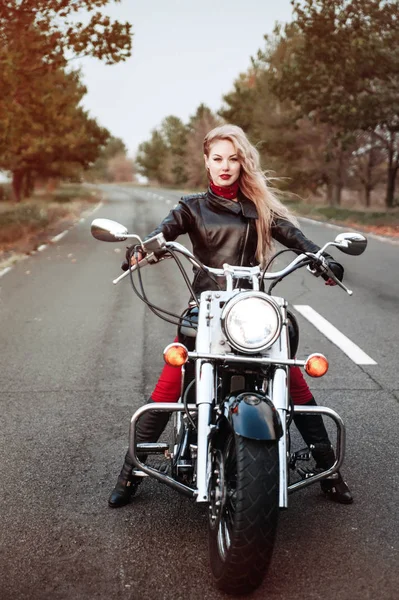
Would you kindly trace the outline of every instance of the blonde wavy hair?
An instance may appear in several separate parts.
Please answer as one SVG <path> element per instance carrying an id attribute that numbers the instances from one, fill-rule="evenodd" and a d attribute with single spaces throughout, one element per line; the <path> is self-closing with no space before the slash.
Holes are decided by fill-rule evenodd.
<path id="1" fill-rule="evenodd" d="M 218 140 L 229 140 L 234 146 L 241 167 L 239 179 L 239 186 L 243 194 L 255 204 L 258 214 L 258 218 L 256 224 L 258 236 L 258 241 L 256 255 L 261 265 L 265 265 L 272 251 L 272 243 L 271 230 L 273 219 L 277 217 L 283 218 L 298 226 L 297 220 L 278 198 L 279 192 L 269 186 L 267 178 L 260 165 L 259 151 L 250 143 L 245 133 L 240 127 L 230 124 L 225 124 L 212 129 L 204 138 L 204 153 L 208 159 L 211 147 Z"/>

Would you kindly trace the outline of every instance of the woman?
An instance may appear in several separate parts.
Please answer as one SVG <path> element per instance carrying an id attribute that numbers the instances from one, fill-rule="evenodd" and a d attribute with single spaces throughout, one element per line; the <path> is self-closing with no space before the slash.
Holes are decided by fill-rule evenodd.
<path id="1" fill-rule="evenodd" d="M 147 238 L 162 232 L 167 241 L 175 240 L 179 235 L 187 233 L 191 239 L 194 254 L 202 263 L 215 268 L 221 268 L 223 264 L 250 266 L 265 264 L 272 253 L 272 239 L 276 240 L 287 247 L 303 252 L 316 252 L 320 248 L 305 237 L 299 229 L 294 218 L 268 187 L 261 169 L 257 150 L 250 143 L 241 128 L 233 125 L 222 125 L 209 132 L 204 141 L 204 159 L 210 182 L 207 192 L 183 197 L 180 202 Z M 318 467 L 325 468 L 332 466 L 335 458 L 321 415 L 294 415 L 294 421 L 307 445 L 317 444 L 320 449 L 311 451 Z M 119 507 L 127 504 L 136 491 L 141 479 L 132 476 L 132 463 L 128 451 L 116 485 L 109 499 L 109 507 Z M 169 402 L 178 400 L 180 393 L 180 370 L 166 365 L 151 397 L 149 402 Z M 166 426 L 169 417 L 167 413 L 150 411 L 144 414 L 137 424 L 137 443 L 156 441 Z M 291 367 L 290 372 L 290 393 L 294 404 L 317 405 L 299 367 Z M 338 473 L 338 478 L 321 481 L 321 489 L 328 496 L 337 502 L 349 504 L 354 500 L 346 483 Z M 203 290 L 215 289 L 216 283 L 202 271 L 195 272 L 193 287 L 198 296 Z M 343 276 L 343 268 L 330 257 L 329 267 L 340 280 Z M 143 256 L 139 251 L 132 259 L 132 250 L 128 247 L 127 260 L 121 267 L 127 270 L 129 258 L 133 264 Z M 326 285 L 336 285 L 332 279 L 327 279 Z"/>

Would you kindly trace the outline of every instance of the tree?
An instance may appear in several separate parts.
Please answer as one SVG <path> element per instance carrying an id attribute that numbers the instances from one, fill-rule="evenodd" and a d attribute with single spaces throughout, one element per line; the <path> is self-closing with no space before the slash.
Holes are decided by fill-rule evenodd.
<path id="1" fill-rule="evenodd" d="M 172 184 L 178 186 L 183 184 L 187 181 L 187 176 L 185 171 L 184 158 L 186 150 L 187 136 L 188 132 L 187 128 L 179 118 L 171 114 L 162 121 L 160 132 L 168 149 L 169 157 L 163 166 L 164 170 L 169 169 L 172 175 L 171 179 Z"/>
<path id="2" fill-rule="evenodd" d="M 201 104 L 194 115 L 190 117 L 188 125 L 188 130 L 185 157 L 185 166 L 187 177 L 187 185 L 191 188 L 196 189 L 205 187 L 209 184 L 205 169 L 203 155 L 203 141 L 207 133 L 216 126 L 220 125 L 220 121 L 217 117 L 205 104 Z"/>
<path id="3" fill-rule="evenodd" d="M 170 186 L 185 184 L 193 188 L 202 187 L 207 184 L 207 180 L 203 157 L 203 139 L 208 131 L 218 125 L 220 121 L 207 106 L 201 104 L 194 115 L 190 117 L 188 125 L 184 125 L 182 121 L 177 117 L 170 115 L 162 121 L 160 129 L 153 129 L 150 140 L 140 144 L 136 158 L 140 173 L 145 176 L 151 181 Z"/>
<path id="4" fill-rule="evenodd" d="M 10 54 L 20 58 L 27 58 L 32 48 L 38 49 L 38 38 L 40 42 L 40 51 L 44 59 L 42 66 L 36 70 L 43 72 L 51 65 L 62 67 L 66 66 L 68 52 L 75 56 L 92 56 L 111 64 L 124 60 L 131 55 L 131 24 L 114 22 L 100 11 L 93 13 L 94 9 L 99 9 L 111 3 L 109 0 L 4 0 L 0 6 L 0 40 Z M 76 16 L 81 10 L 90 16 L 88 22 L 76 22 Z M 18 60 L 20 66 L 25 61 Z"/>
<path id="5" fill-rule="evenodd" d="M 131 25 L 127 23 L 111 22 L 110 18 L 98 11 L 92 14 L 93 9 L 100 9 L 108 4 L 110 0 L 4 0 L 0 7 L 0 115 L 1 119 L 0 140 L 0 167 L 12 171 L 16 199 L 20 199 L 23 182 L 37 165 L 40 152 L 47 161 L 54 160 L 55 150 L 59 161 L 64 141 L 69 143 L 63 152 L 71 162 L 87 165 L 88 161 L 80 154 L 79 158 L 70 156 L 72 148 L 84 144 L 83 135 L 87 134 L 90 160 L 95 160 L 96 154 L 91 151 L 95 139 L 101 147 L 109 133 L 98 126 L 78 105 L 85 89 L 77 85 L 78 73 L 66 69 L 68 61 L 77 56 L 93 56 L 112 64 L 130 57 L 131 41 Z M 89 11 L 88 23 L 77 22 L 75 18 L 80 9 Z M 58 129 L 48 127 L 57 123 L 57 117 L 64 122 Z M 68 107 L 73 105 L 75 114 Z M 69 131 L 65 124 L 69 121 Z M 55 141 L 57 133 L 60 139 Z"/>
<path id="6" fill-rule="evenodd" d="M 110 136 L 105 146 L 102 147 L 98 157 L 89 169 L 86 171 L 85 178 L 91 181 L 113 181 L 109 171 L 109 163 L 116 157 L 125 157 L 127 161 L 126 155 L 127 157 L 127 148 L 122 139 L 114 136 Z"/>
<path id="7" fill-rule="evenodd" d="M 7 123 L 6 130 L 0 138 L 1 166 L 13 173 L 13 189 L 15 198 L 20 201 L 24 189 L 29 193 L 34 177 L 71 175 L 76 170 L 87 168 L 97 158 L 98 153 L 109 137 L 109 132 L 97 124 L 78 104 L 86 91 L 79 80 L 78 72 L 66 73 L 60 69 L 43 74 L 39 81 L 34 79 L 30 88 L 20 95 L 12 116 Z"/>
<path id="8" fill-rule="evenodd" d="M 117 154 L 109 159 L 107 168 L 109 181 L 116 182 L 132 182 L 134 178 L 134 164 L 133 160 L 128 158 L 125 154 Z"/>
<path id="9" fill-rule="evenodd" d="M 254 125 L 254 111 L 255 107 L 259 102 L 258 85 L 260 77 L 260 69 L 253 66 L 245 73 L 241 73 L 233 84 L 233 90 L 227 94 L 223 96 L 224 106 L 217 112 L 226 122 L 235 124 L 241 127 L 246 132 L 251 131 Z"/>
<path id="10" fill-rule="evenodd" d="M 273 79 L 272 86 L 274 92 L 282 100 L 289 99 L 297 105 L 301 115 L 333 126 L 337 131 L 335 138 L 338 155 L 346 151 L 355 131 L 373 131 L 383 127 L 391 137 L 390 145 L 396 147 L 399 122 L 397 98 L 399 94 L 399 53 L 397 45 L 397 35 L 399 8 L 397 1 L 365 0 L 308 0 L 304 3 L 293 1 L 295 21 L 291 26 L 291 38 L 282 68 L 274 69 L 272 64 L 270 71 Z M 393 202 L 397 166 L 393 149 L 392 160 L 388 160 L 388 182 L 386 203 L 389 207 Z"/>
<path id="11" fill-rule="evenodd" d="M 383 181 L 382 168 L 381 168 L 386 161 L 386 152 L 384 146 L 374 132 L 368 133 L 360 132 L 357 137 L 357 148 L 353 151 L 351 159 L 351 168 L 355 185 L 359 182 L 363 192 L 363 202 L 365 207 L 369 207 L 371 203 L 371 193 L 377 184 Z"/>
<path id="12" fill-rule="evenodd" d="M 280 100 L 272 90 L 272 77 L 270 71 L 281 69 L 281 65 L 289 48 L 291 37 L 279 37 L 277 28 L 275 36 L 265 36 L 266 47 L 258 53 L 247 72 L 240 75 L 234 83 L 233 91 L 224 96 L 225 106 L 218 112 L 224 119 L 242 127 L 259 151 L 262 164 L 276 186 L 302 193 L 309 191 L 315 192 L 320 185 L 326 185 L 328 198 L 330 203 L 334 201 L 331 183 L 334 179 L 336 169 L 334 155 L 330 141 L 336 133 L 332 127 L 301 117 L 294 103 L 289 100 Z"/>
<path id="13" fill-rule="evenodd" d="M 139 172 L 143 175 L 148 178 L 149 181 L 157 182 L 161 184 L 169 184 L 171 180 L 171 168 L 165 168 L 167 158 L 169 155 L 169 151 L 165 141 L 161 133 L 156 128 L 151 132 L 151 137 L 149 141 L 142 142 L 139 146 L 136 158 L 136 163 L 139 168 Z"/>

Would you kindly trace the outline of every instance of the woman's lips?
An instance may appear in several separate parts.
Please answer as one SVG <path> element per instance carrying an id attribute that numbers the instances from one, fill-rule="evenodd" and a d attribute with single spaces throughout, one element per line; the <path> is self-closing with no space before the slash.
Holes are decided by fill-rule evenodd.
<path id="1" fill-rule="evenodd" d="M 220 178 L 224 180 L 226 180 L 230 179 L 231 175 L 226 174 L 222 174 L 221 176 L 220 174 Z"/>

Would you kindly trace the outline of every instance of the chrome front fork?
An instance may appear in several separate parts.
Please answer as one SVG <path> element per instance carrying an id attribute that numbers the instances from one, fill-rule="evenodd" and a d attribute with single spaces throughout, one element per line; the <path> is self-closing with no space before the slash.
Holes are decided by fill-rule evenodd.
<path id="1" fill-rule="evenodd" d="M 209 484 L 211 474 L 211 458 L 209 448 L 209 438 L 211 431 L 211 417 L 215 391 L 214 378 L 214 368 L 211 363 L 197 360 L 196 365 L 196 399 L 198 410 L 198 417 L 197 464 L 197 489 L 196 502 L 208 502 Z"/>
<path id="2" fill-rule="evenodd" d="M 282 429 L 282 434 L 278 442 L 279 456 L 279 508 L 288 508 L 288 460 L 287 435 L 287 425 L 288 397 L 288 379 L 287 370 L 283 368 L 277 368 L 272 383 L 272 389 L 269 390 L 273 402 L 280 418 Z"/>

